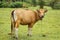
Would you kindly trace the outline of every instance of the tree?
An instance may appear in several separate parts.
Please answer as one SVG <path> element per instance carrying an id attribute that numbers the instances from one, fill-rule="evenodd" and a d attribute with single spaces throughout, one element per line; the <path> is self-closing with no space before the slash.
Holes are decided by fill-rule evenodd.
<path id="1" fill-rule="evenodd" d="M 1 1 L 3 0 L 0 0 Z"/>
<path id="2" fill-rule="evenodd" d="M 53 0 L 52 2 L 51 0 L 50 6 L 54 9 L 60 9 L 60 0 Z"/>
<path id="3" fill-rule="evenodd" d="M 43 0 L 39 0 L 40 9 L 41 7 L 43 10 L 44 6 L 44 1 Z"/>
<path id="4" fill-rule="evenodd" d="M 32 5 L 35 6 L 36 6 L 36 0 L 32 0 Z"/>

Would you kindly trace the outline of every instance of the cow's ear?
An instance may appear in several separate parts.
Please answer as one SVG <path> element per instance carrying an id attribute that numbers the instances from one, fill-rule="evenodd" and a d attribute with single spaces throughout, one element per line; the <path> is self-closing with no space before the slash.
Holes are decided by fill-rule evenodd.
<path id="1" fill-rule="evenodd" d="M 41 13 L 39 12 L 41 11 L 37 10 L 38 13 Z"/>
<path id="2" fill-rule="evenodd" d="M 45 13 L 48 11 L 46 8 Z"/>

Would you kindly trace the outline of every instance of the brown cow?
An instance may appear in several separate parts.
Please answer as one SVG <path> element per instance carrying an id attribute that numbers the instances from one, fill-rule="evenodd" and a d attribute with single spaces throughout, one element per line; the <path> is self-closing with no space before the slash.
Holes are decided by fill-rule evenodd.
<path id="1" fill-rule="evenodd" d="M 28 35 L 31 36 L 33 34 L 31 33 L 33 25 L 39 20 L 42 20 L 43 16 L 44 18 L 45 12 L 46 12 L 48 11 L 43 9 L 32 11 L 34 10 L 24 9 L 15 9 L 17 10 L 13 10 L 11 14 L 11 33 L 9 34 L 15 34 L 15 38 L 18 38 L 18 30 L 19 24 L 24 25 L 28 25 Z"/>

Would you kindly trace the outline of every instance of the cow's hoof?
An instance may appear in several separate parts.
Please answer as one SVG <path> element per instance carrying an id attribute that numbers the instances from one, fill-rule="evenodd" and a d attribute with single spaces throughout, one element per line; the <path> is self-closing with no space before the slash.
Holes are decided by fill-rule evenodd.
<path id="1" fill-rule="evenodd" d="M 17 39 L 18 40 L 18 37 L 13 36 L 13 38 Z"/>
<path id="2" fill-rule="evenodd" d="M 30 34 L 28 34 L 26 35 L 31 37 L 33 35 Z"/>

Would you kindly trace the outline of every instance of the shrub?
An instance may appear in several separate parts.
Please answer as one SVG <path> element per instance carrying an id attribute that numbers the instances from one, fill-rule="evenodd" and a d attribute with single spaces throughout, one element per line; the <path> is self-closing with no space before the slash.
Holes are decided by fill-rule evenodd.
<path id="1" fill-rule="evenodd" d="M 18 8 L 22 7 L 22 2 L 13 2 L 9 4 L 9 7 L 12 8 Z"/>
<path id="2" fill-rule="evenodd" d="M 53 7 L 53 9 L 60 9 L 60 2 L 56 3 L 55 3 Z"/>
<path id="3" fill-rule="evenodd" d="M 5 2 L 0 2 L 0 8 L 9 8 L 7 7 L 12 8 L 17 8 L 26 7 L 30 7 L 31 5 L 31 4 L 24 2 L 9 2 L 11 3 Z"/>
<path id="4" fill-rule="evenodd" d="M 0 8 L 6 8 L 10 7 L 11 8 L 18 8 L 22 7 L 22 2 L 10 2 L 12 3 L 4 2 L 0 2 Z"/>
<path id="5" fill-rule="evenodd" d="M 52 2 L 51 4 L 50 2 L 50 6 L 54 9 L 60 9 L 60 2 L 55 2 L 57 3 Z"/>
<path id="6" fill-rule="evenodd" d="M 31 6 L 31 4 L 24 2 L 23 3 L 23 7 L 25 7 L 26 8 Z"/>
<path id="7" fill-rule="evenodd" d="M 2 6 L 2 2 L 0 2 L 0 9 Z"/>
<path id="8" fill-rule="evenodd" d="M 8 7 L 8 2 L 0 2 L 0 8 L 4 8 Z"/>

